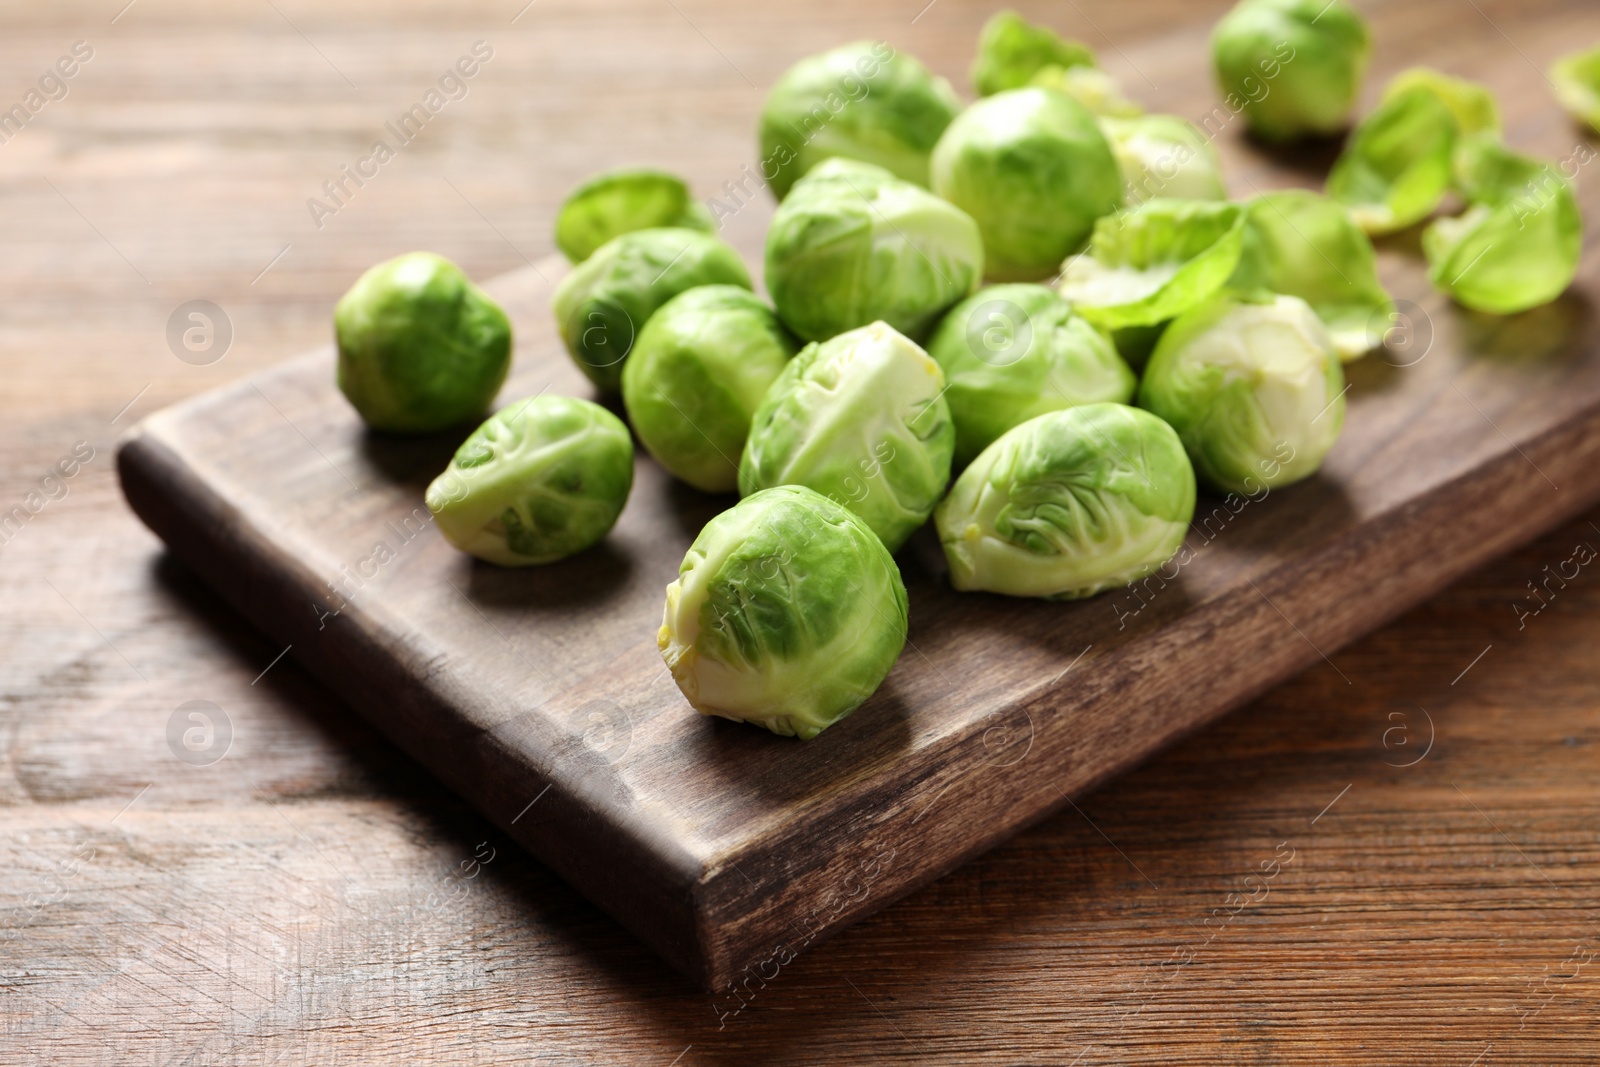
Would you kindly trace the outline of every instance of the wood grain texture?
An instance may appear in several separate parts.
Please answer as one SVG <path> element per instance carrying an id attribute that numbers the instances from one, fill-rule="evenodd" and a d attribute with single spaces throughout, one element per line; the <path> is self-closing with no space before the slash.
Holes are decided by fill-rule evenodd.
<path id="1" fill-rule="evenodd" d="M 108 460 L 117 429 L 149 410 L 322 341 L 332 297 L 368 262 L 411 247 L 438 247 L 481 277 L 516 267 L 545 254 L 550 207 L 597 160 L 660 159 L 712 189 L 745 158 L 755 99 L 705 38 L 764 86 L 794 56 L 849 36 L 887 36 L 955 78 L 988 7 L 942 1 L 924 15 L 852 3 L 783 11 L 678 3 L 705 37 L 654 4 L 608 6 L 603 16 L 541 0 L 507 39 L 503 81 L 481 80 L 451 137 L 424 143 L 323 234 L 307 228 L 302 199 L 438 66 L 439 44 L 508 16 L 490 5 L 277 6 L 342 68 L 370 55 L 353 91 L 272 11 L 141 3 L 109 30 L 99 5 L 55 5 L 4 14 L 9 69 L 30 71 L 86 35 L 106 42 L 69 98 L 0 154 L 9 236 L 27 254 L 0 264 L 15 299 L 2 318 L 9 381 L 0 436 L 0 487 L 17 500 L 80 438 L 99 454 L 0 554 L 7 738 L 0 905 L 24 907 L 3 950 L 3 1060 L 22 1062 L 521 1062 L 558 1063 L 1120 1062 L 1583 1063 L 1595 1059 L 1596 837 L 1593 658 L 1600 613 L 1587 569 L 1520 631 L 1512 606 L 1593 531 L 1593 514 L 1479 572 L 1393 625 L 1345 649 L 1308 673 L 787 967 L 719 1031 L 727 1000 L 689 994 L 625 934 L 352 717 L 286 658 L 251 685 L 278 653 L 171 562 L 119 503 Z M 1551 110 L 1537 71 L 1498 63 L 1511 47 L 1537 63 L 1600 32 L 1590 9 L 1570 4 L 1405 4 L 1365 5 L 1379 29 L 1378 75 L 1423 58 L 1496 83 L 1525 147 L 1561 158 L 1578 136 Z M 1130 80 L 1118 48 L 1162 86 L 1186 57 L 1173 43 L 1222 5 L 1081 4 L 1079 12 L 1030 10 L 1095 43 Z M 172 359 L 160 335 L 173 304 L 200 295 L 223 302 L 240 329 L 223 362 L 193 369 Z M 211 768 L 183 766 L 165 744 L 167 719 L 187 699 L 214 700 L 233 719 L 233 749 Z M 1504 359 L 1550 350 L 1561 320 L 1512 332 L 1442 313 Z M 1283 843 L 1296 857 L 1223 926 L 1203 925 Z M 1277 171 L 1230 135 L 1222 144 L 1234 174 L 1265 185 Z M 528 111 L 562 127 L 571 151 L 538 141 Z M 1426 733 L 1429 711 L 1437 741 L 1420 763 L 1396 741 Z M 496 856 L 471 880 L 460 869 L 487 839 Z M 667 90 L 696 94 L 695 122 L 677 114 Z M 752 209 L 742 247 L 759 238 L 765 209 Z M 252 288 L 251 279 L 288 242 L 295 247 Z M 483 211 L 454 200 L 443 173 Z M 97 850 L 68 873 L 80 842 Z M 598 100 L 605 120 L 579 121 Z"/>

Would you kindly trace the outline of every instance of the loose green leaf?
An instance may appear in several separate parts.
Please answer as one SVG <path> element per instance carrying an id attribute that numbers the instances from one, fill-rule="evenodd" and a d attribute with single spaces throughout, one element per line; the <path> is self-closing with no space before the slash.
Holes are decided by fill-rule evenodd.
<path id="1" fill-rule="evenodd" d="M 1088 251 L 1066 262 L 1059 291 L 1088 320 L 1106 329 L 1147 326 L 1166 321 L 1208 298 L 1224 284 L 1237 267 L 1242 248 L 1245 212 L 1239 205 L 1212 201 L 1154 199 L 1098 221 Z"/>
<path id="2" fill-rule="evenodd" d="M 1576 273 L 1582 249 L 1582 219 L 1572 186 L 1549 164 L 1511 151 L 1491 135 L 1482 135 L 1464 144 L 1458 160 L 1459 182 L 1472 205 L 1461 217 L 1440 219 L 1424 232 L 1423 245 L 1432 284 L 1466 307 L 1494 314 L 1513 314 L 1551 302 L 1568 288 Z"/>
<path id="3" fill-rule="evenodd" d="M 1564 56 L 1554 63 L 1549 71 L 1558 101 L 1576 119 L 1600 131 L 1600 46 Z"/>
<path id="4" fill-rule="evenodd" d="M 1447 75 L 1433 69 L 1419 67 L 1406 70 L 1395 76 L 1385 88 L 1384 101 L 1417 89 L 1430 93 L 1450 110 L 1460 135 L 1468 136 L 1482 132 L 1499 132 L 1502 128 L 1498 104 L 1491 91 L 1480 83 Z"/>
<path id="5" fill-rule="evenodd" d="M 1265 290 L 1305 299 L 1326 325 L 1341 359 L 1352 360 L 1379 346 L 1391 320 L 1395 305 L 1377 276 L 1375 253 L 1371 241 L 1338 204 L 1309 191 L 1291 190 L 1264 194 L 1246 202 L 1247 222 L 1239 266 L 1228 285 L 1241 290 Z"/>
<path id="6" fill-rule="evenodd" d="M 584 183 L 570 194 L 557 216 L 554 241 L 571 262 L 579 264 L 612 239 L 628 232 L 661 227 L 675 227 L 711 232 L 715 225 L 704 205 L 693 199 L 685 182 L 672 174 L 652 169 L 622 169 L 602 174 Z"/>
<path id="7" fill-rule="evenodd" d="M 1345 150 L 1334 165 L 1327 182 L 1327 195 L 1346 206 L 1355 220 L 1368 233 L 1381 234 L 1401 230 L 1425 218 L 1436 209 L 1451 187 L 1453 151 L 1457 140 L 1457 122 L 1451 110 L 1430 88 L 1414 87 L 1389 97 L 1358 126 Z"/>
<path id="8" fill-rule="evenodd" d="M 1029 23 L 1013 11 L 1007 10 L 996 13 L 984 24 L 970 75 L 974 89 L 980 97 L 1028 85 L 1039 71 L 1047 67 L 1067 68 L 1096 66 L 1094 52 L 1081 43 L 1063 39 L 1047 28 Z"/>

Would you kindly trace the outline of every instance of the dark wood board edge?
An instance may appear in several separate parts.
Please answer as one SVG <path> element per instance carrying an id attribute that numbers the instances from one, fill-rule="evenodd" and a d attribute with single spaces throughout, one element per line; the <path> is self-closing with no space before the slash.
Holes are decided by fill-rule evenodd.
<path id="1" fill-rule="evenodd" d="M 316 616 L 308 607 L 321 593 L 320 583 L 291 555 L 248 534 L 248 519 L 206 484 L 160 436 L 142 424 L 118 444 L 117 469 L 125 497 L 136 515 L 164 541 L 173 555 L 195 571 L 251 623 L 278 642 L 292 645 L 291 655 L 444 784 L 467 799 L 493 823 L 651 947 L 671 965 L 707 989 L 715 982 L 704 954 L 703 926 L 696 914 L 700 866 L 675 853 L 667 842 L 646 843 L 637 834 L 587 832 L 596 819 L 605 818 L 606 806 L 584 797 L 584 777 L 561 783 L 530 781 L 529 768 L 490 734 L 464 726 L 438 695 L 405 674 L 383 667 L 392 659 L 367 631 L 352 624 L 336 635 L 319 634 Z M 642 880 L 668 888 L 665 892 L 642 894 L 629 889 Z"/>
<path id="2" fill-rule="evenodd" d="M 974 760 L 943 759 L 944 765 L 968 767 L 942 783 L 935 769 L 906 781 L 909 804 L 888 811 L 861 809 L 838 820 L 868 844 L 843 865 L 809 858 L 797 866 L 778 841 L 759 854 L 741 856 L 738 874 L 719 872 L 704 888 L 707 911 L 726 914 L 709 954 L 730 1011 L 761 986 L 801 947 L 810 947 L 931 882 L 1155 754 L 1424 601 L 1476 567 L 1541 535 L 1600 500 L 1600 405 L 1405 504 L 1365 522 L 1312 557 L 1287 562 L 1259 580 L 1257 599 L 1221 598 L 1098 662 L 1096 690 L 1070 708 L 1095 727 L 1072 739 L 1036 726 L 1063 712 L 1060 690 L 1052 686 L 988 722 L 1029 728 L 1030 749 L 1011 774 L 971 771 Z M 1190 662 L 1192 684 L 1174 694 L 1142 687 L 1143 665 L 1170 657 Z M 1000 820 L 922 819 L 934 805 L 1007 813 Z M 987 721 L 952 742 L 944 751 L 983 744 Z M 769 872 L 784 888 L 768 895 L 752 892 L 752 878 L 762 887 Z M 892 857 L 920 852 L 920 863 L 894 864 Z M 1232 635 L 1228 646 L 1212 640 L 1224 630 Z"/>

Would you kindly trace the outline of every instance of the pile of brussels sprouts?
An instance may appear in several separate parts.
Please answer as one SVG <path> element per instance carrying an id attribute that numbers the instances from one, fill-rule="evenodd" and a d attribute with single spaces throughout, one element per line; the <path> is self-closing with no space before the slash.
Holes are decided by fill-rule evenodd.
<path id="1" fill-rule="evenodd" d="M 1431 223 L 1422 240 L 1436 285 L 1469 308 L 1508 314 L 1555 298 L 1574 277 L 1581 233 L 1572 187 L 1550 167 L 1504 146 L 1494 98 L 1481 86 L 1422 69 L 1400 75 L 1354 132 L 1328 179 L 1327 196 L 1295 189 L 1229 202 L 1210 137 L 1182 117 L 1144 114 L 1083 46 L 1004 11 L 984 26 L 971 76 L 979 101 L 964 108 L 947 82 L 885 44 L 855 43 L 798 63 L 774 87 L 760 119 L 761 175 L 780 200 L 766 239 L 763 300 L 737 252 L 715 236 L 716 216 L 678 177 L 646 168 L 609 172 L 576 189 L 559 212 L 555 241 L 574 265 L 552 300 L 562 340 L 575 363 L 627 422 L 593 401 L 544 394 L 510 403 L 472 433 L 425 494 L 442 534 L 459 549 L 505 567 L 549 563 L 596 544 L 614 525 L 632 486 L 635 438 L 672 475 L 698 490 L 741 497 L 700 531 L 669 588 L 657 645 L 683 693 L 697 710 L 809 739 L 867 700 L 907 643 L 908 597 L 893 555 L 932 518 L 956 590 L 1069 600 L 1138 581 L 1175 557 L 1192 522 L 1198 488 L 1253 497 L 1312 476 L 1339 436 L 1346 406 L 1342 364 L 1378 347 L 1394 313 L 1368 237 L 1422 222 L 1454 195 L 1465 211 Z M 339 386 L 375 430 L 433 432 L 482 415 L 502 387 L 513 347 L 507 316 L 448 260 L 417 253 L 374 267 L 338 304 Z M 1371 50 L 1366 25 L 1342 0 L 1244 0 L 1215 30 L 1215 63 L 1229 106 L 1265 142 L 1331 134 L 1349 119 Z M 1572 62 L 1573 98 L 1597 118 L 1600 59 Z"/>

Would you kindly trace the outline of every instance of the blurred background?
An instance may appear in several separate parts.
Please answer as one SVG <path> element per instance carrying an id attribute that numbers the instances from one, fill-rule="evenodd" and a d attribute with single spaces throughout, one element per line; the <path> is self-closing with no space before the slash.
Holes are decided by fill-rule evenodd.
<path id="1" fill-rule="evenodd" d="M 886 39 L 962 89 L 979 27 L 1000 4 L 967 0 L 826 0 L 793 6 L 696 0 L 55 0 L 0 7 L 0 109 L 19 101 L 62 56 L 89 54 L 65 89 L 0 144 L 0 511 L 41 490 L 46 504 L 0 548 L 0 1063 L 840 1063 L 1593 1062 L 1600 1054 L 1600 855 L 1593 650 L 1600 639 L 1600 579 L 1574 583 L 1528 633 L 1511 609 L 1530 578 L 1600 532 L 1593 513 L 1493 565 L 1339 656 L 1362 691 L 1317 668 L 1004 846 L 804 956 L 733 1019 L 519 850 L 357 719 L 166 555 L 120 500 L 113 459 L 117 436 L 150 412 L 328 342 L 333 303 L 367 266 L 409 249 L 442 252 L 480 281 L 549 257 L 554 209 L 577 181 L 612 165 L 651 164 L 683 174 L 707 197 L 756 159 L 755 119 L 766 90 L 791 62 L 850 39 Z M 1551 57 L 1600 38 L 1600 9 L 1561 0 L 1355 0 L 1377 35 L 1366 109 L 1389 73 L 1422 59 L 1499 91 L 1516 147 L 1563 159 L 1581 138 L 1538 81 Z M 1012 6 L 1091 47 L 1134 97 L 1196 119 L 1214 106 L 1204 42 L 1223 0 L 1068 0 Z M 466 89 L 331 215 L 307 206 L 476 44 L 493 51 Z M 175 758 L 165 732 L 173 708 L 196 699 L 225 711 L 227 757 L 200 767 Z M 1286 841 L 1295 855 L 1269 893 L 1211 943 L 1196 926 Z M 220 356 L 180 359 L 168 329 L 175 308 L 197 299 L 219 306 Z M 1259 152 L 1230 131 L 1219 142 L 1236 194 L 1273 181 Z M 755 262 L 772 206 L 763 192 L 730 218 L 724 235 Z M 45 480 L 67 454 L 84 461 L 65 482 Z M 1310 186 L 1328 160 L 1300 159 Z M 1489 645 L 1465 682 L 1448 679 Z M 1427 762 L 1407 763 L 1437 733 Z"/>

